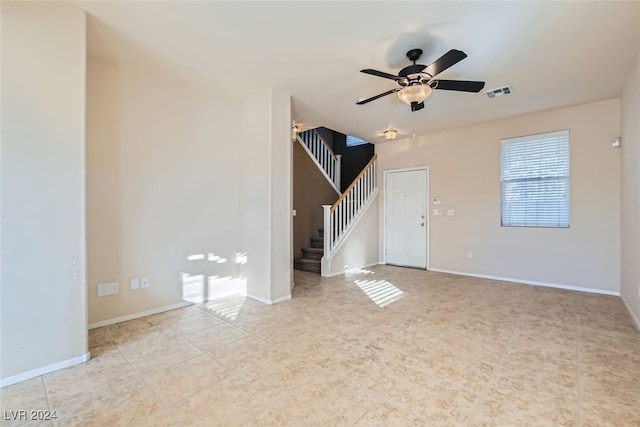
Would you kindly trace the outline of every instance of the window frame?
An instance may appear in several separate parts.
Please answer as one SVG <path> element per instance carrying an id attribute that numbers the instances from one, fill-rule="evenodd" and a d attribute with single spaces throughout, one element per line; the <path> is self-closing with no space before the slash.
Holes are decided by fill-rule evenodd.
<path id="1" fill-rule="evenodd" d="M 569 229 L 571 224 L 570 181 L 571 176 L 570 163 L 570 129 L 555 131 L 502 139 L 500 146 L 500 221 L 501 227 L 547 228 Z M 519 182 L 546 182 L 559 182 L 558 187 L 563 186 L 567 189 L 564 195 L 566 206 L 566 217 L 557 215 L 558 220 L 556 225 L 536 213 L 535 220 L 530 222 L 526 219 L 522 222 L 515 221 L 512 215 L 509 219 L 505 217 L 506 185 Z M 541 149 L 552 147 L 552 143 L 544 144 L 544 141 L 553 138 L 562 138 L 567 145 L 557 149 L 550 157 L 554 154 L 566 151 L 566 166 L 566 174 L 544 175 L 544 169 L 534 176 L 505 179 L 505 147 L 513 143 L 536 143 Z M 553 195 L 557 198 L 560 192 L 554 192 Z M 532 155 L 536 149 L 529 149 Z M 537 200 L 534 206 L 540 206 Z M 525 204 L 525 211 L 530 206 Z"/>
<path id="2" fill-rule="evenodd" d="M 363 145 L 368 144 L 369 142 L 363 139 L 350 135 L 346 135 L 346 146 L 347 148 L 360 146 Z M 353 144 L 349 144 L 349 140 L 351 139 L 352 140 L 360 141 L 360 142 Z"/>

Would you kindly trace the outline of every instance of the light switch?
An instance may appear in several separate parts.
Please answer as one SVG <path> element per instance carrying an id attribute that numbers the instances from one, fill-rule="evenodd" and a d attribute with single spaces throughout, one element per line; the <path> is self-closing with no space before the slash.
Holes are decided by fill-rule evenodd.
<path id="1" fill-rule="evenodd" d="M 141 288 L 148 288 L 149 286 L 149 279 L 148 277 L 144 277 L 142 278 L 141 279 Z"/>
<path id="2" fill-rule="evenodd" d="M 131 289 L 134 290 L 135 290 L 139 288 L 139 279 L 135 278 L 136 279 L 131 279 L 130 284 Z"/>
<path id="3" fill-rule="evenodd" d="M 433 215 L 436 216 L 442 216 L 442 209 L 437 209 L 433 210 Z"/>
<path id="4" fill-rule="evenodd" d="M 447 215 L 450 216 L 454 216 L 455 214 L 455 213 L 454 209 L 450 209 L 447 211 Z"/>
<path id="5" fill-rule="evenodd" d="M 433 204 L 436 205 L 440 205 L 441 203 L 441 199 L 440 197 L 437 197 L 433 198 Z"/>

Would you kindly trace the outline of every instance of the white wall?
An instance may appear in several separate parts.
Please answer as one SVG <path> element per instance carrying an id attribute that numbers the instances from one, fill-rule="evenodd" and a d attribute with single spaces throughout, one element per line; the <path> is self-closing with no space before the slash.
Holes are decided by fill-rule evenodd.
<path id="1" fill-rule="evenodd" d="M 622 255 L 621 270 L 621 295 L 627 306 L 635 317 L 636 323 L 640 329 L 640 265 L 639 261 L 640 255 L 640 123 L 640 52 L 638 52 L 636 63 L 625 87 L 622 98 L 622 172 L 621 187 L 622 191 L 621 208 L 621 251 Z"/>
<path id="2" fill-rule="evenodd" d="M 87 194 L 89 322 L 94 323 L 173 305 L 183 301 L 183 289 L 178 273 L 185 272 L 192 276 L 189 290 L 205 294 L 207 281 L 217 277 L 240 278 L 242 274 L 235 258 L 239 250 L 239 181 L 244 162 L 240 133 L 242 102 L 230 100 L 138 58 L 136 62 L 110 62 L 90 55 L 88 63 L 87 144 Z M 97 297 L 97 284 L 115 281 L 120 283 L 119 295 Z M 148 289 L 130 290 L 130 279 L 148 277 L 151 283 Z M 198 254 L 204 259 L 187 260 Z"/>
<path id="3" fill-rule="evenodd" d="M 247 253 L 247 263 L 245 267 L 248 295 L 263 302 L 270 303 L 290 298 L 292 279 L 292 222 L 291 218 L 292 198 L 291 186 L 292 172 L 292 146 L 290 138 L 290 96 L 285 92 L 273 89 L 266 89 L 246 100 L 244 114 L 244 146 L 240 196 L 242 239 L 242 251 Z"/>
<path id="4" fill-rule="evenodd" d="M 336 251 L 332 255 L 330 263 L 330 275 L 333 276 L 347 271 L 352 269 L 361 268 L 380 263 L 379 252 L 379 231 L 380 227 L 379 220 L 379 203 L 380 197 L 376 196 L 372 203 L 364 213 L 347 238 L 344 244 Z"/>
<path id="5" fill-rule="evenodd" d="M 3 385 L 82 361 L 87 357 L 87 307 L 85 285 L 85 47 L 85 15 L 83 11 L 61 3 L 29 2 L 2 2 L 2 157 L 1 161 L 2 203 L 1 343 L 1 376 Z"/>
<path id="6" fill-rule="evenodd" d="M 271 301 L 275 302 L 290 299 L 293 285 L 293 231 L 292 210 L 293 196 L 292 189 L 293 167 L 293 148 L 290 140 L 291 130 L 291 97 L 288 91 L 271 89 L 272 104 L 270 117 L 271 121 L 270 131 L 271 143 L 270 199 L 271 223 L 270 231 L 272 235 L 270 251 L 263 256 L 270 256 L 272 264 L 271 287 Z"/>
<path id="7" fill-rule="evenodd" d="M 620 289 L 620 150 L 611 147 L 611 141 L 620 134 L 620 99 L 604 101 L 511 118 L 437 133 L 417 138 L 377 144 L 379 179 L 384 170 L 430 165 L 430 196 L 442 198 L 442 210 L 455 209 L 455 216 L 432 216 L 430 222 L 430 268 L 435 269 L 568 286 L 615 293 Z M 570 229 L 500 227 L 500 139 L 552 131 L 570 129 L 571 205 Z M 467 251 L 473 251 L 473 259 L 466 259 Z"/>

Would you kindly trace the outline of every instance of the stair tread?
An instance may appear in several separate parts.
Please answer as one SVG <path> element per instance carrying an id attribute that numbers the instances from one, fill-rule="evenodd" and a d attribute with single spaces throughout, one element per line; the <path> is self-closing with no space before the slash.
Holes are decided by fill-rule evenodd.
<path id="1" fill-rule="evenodd" d="M 305 251 L 319 253 L 324 253 L 324 249 L 322 248 L 304 247 L 306 248 L 302 248 L 302 251 Z"/>
<path id="2" fill-rule="evenodd" d="M 311 264 L 320 264 L 321 262 L 321 260 L 317 259 L 305 258 L 301 257 L 303 258 L 298 258 L 294 259 L 294 263 Z"/>

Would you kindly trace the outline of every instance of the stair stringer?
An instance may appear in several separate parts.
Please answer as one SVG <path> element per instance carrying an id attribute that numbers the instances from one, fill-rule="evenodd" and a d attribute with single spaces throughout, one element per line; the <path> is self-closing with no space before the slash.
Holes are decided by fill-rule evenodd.
<path id="1" fill-rule="evenodd" d="M 362 207 L 347 229 L 336 243 L 329 255 L 325 254 L 321 260 L 321 277 L 330 277 L 344 273 L 344 270 L 340 271 L 331 271 L 331 262 L 338 253 L 340 249 L 347 241 L 367 211 L 373 204 L 379 194 L 379 190 L 376 188 Z"/>

